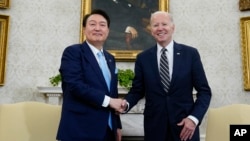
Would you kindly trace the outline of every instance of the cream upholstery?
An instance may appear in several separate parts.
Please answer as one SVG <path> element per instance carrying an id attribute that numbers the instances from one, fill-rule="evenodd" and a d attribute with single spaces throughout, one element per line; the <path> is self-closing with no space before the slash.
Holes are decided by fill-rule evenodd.
<path id="1" fill-rule="evenodd" d="M 60 118 L 61 108 L 61 106 L 45 104 L 46 103 L 34 102 L 19 102 L 21 103 L 9 104 L 4 104 L 0 105 L 0 141 L 56 141 L 56 135 L 59 122 Z"/>
<path id="2" fill-rule="evenodd" d="M 250 105 L 244 104 L 232 104 L 234 105 L 230 105 L 218 108 L 210 108 L 208 111 L 208 117 L 206 133 L 206 141 L 229 141 L 230 135 L 230 124 L 250 124 Z"/>

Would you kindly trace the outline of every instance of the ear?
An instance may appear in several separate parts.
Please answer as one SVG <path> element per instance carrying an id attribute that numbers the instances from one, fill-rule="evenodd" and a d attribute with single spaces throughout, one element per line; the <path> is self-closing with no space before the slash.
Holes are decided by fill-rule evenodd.
<path id="1" fill-rule="evenodd" d="M 175 31 L 175 24 L 172 25 L 172 30 Z"/>
<path id="2" fill-rule="evenodd" d="M 110 29 L 108 27 L 107 31 L 107 35 L 109 35 L 109 33 Z"/>

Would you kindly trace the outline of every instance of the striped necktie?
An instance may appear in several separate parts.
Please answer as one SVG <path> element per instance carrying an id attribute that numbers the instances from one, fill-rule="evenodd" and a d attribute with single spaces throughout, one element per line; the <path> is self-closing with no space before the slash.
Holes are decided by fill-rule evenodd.
<path id="1" fill-rule="evenodd" d="M 168 93 L 169 88 L 170 84 L 170 80 L 169 69 L 168 57 L 167 59 L 166 53 L 167 49 L 165 48 L 164 48 L 160 51 L 162 52 L 160 60 L 160 71 L 161 83 L 163 84 L 165 92 Z"/>

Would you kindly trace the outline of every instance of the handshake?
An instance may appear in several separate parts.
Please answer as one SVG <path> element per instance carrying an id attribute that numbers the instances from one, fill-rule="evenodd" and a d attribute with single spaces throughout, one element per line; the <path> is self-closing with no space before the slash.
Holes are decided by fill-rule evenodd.
<path id="1" fill-rule="evenodd" d="M 111 98 L 110 100 L 109 107 L 113 108 L 118 114 L 125 113 L 128 108 L 128 104 L 126 100 L 125 99 L 117 98 Z"/>

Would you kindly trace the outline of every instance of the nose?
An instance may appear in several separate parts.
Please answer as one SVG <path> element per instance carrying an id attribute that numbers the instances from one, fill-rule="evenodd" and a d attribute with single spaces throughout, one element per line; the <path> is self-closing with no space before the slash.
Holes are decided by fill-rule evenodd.
<path id="1" fill-rule="evenodd" d="M 93 28 L 96 30 L 100 30 L 100 25 L 97 25 Z"/>
<path id="2" fill-rule="evenodd" d="M 163 28 L 162 24 L 161 26 L 160 24 L 157 29 L 158 30 L 162 30 Z"/>

